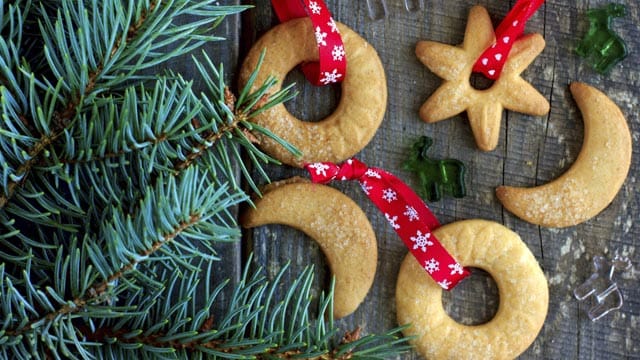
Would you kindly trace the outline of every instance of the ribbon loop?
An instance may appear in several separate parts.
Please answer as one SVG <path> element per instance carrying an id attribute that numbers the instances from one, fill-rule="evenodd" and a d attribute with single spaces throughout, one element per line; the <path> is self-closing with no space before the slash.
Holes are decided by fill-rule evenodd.
<path id="1" fill-rule="evenodd" d="M 328 162 L 311 163 L 304 165 L 310 175 L 312 182 L 325 184 L 333 180 L 357 180 L 365 193 L 384 215 L 387 220 L 420 264 L 441 287 L 448 290 L 452 288 L 463 279 L 470 274 L 469 270 L 461 266 L 446 250 L 431 232 L 440 226 L 438 220 L 419 197 L 405 184 L 395 176 L 381 169 L 370 167 L 356 159 L 349 159 L 345 163 L 338 165 Z"/>
<path id="2" fill-rule="evenodd" d="M 314 34 L 319 54 L 319 61 L 303 63 L 301 66 L 302 71 L 307 79 L 313 84 L 318 86 L 341 82 L 343 81 L 346 74 L 346 54 L 343 41 L 335 21 L 333 19 L 330 11 L 323 0 L 272 0 L 272 4 L 276 14 L 281 22 L 302 17 L 309 17 L 313 26 Z"/>
<path id="3" fill-rule="evenodd" d="M 545 0 L 519 0 L 501 22 L 495 32 L 496 39 L 494 43 L 482 53 L 474 65 L 473 71 L 481 73 L 488 78 L 494 80 L 498 79 L 506 62 L 514 42 L 524 33 L 526 23 L 542 4 Z"/>

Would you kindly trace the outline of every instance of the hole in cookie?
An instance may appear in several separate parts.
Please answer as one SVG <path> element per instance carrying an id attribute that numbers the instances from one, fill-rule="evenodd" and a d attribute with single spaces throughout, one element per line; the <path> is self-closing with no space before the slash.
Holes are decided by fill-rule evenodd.
<path id="1" fill-rule="evenodd" d="M 339 103 L 341 95 L 341 84 L 333 84 L 325 86 L 316 86 L 311 84 L 304 76 L 301 70 L 297 68 L 288 73 L 284 80 L 283 86 L 287 86 L 292 83 L 295 83 L 294 88 L 298 93 L 296 97 L 285 104 L 286 109 L 294 116 L 302 121 L 313 122 L 322 120 L 332 113 L 333 113 Z"/>
<path id="2" fill-rule="evenodd" d="M 479 90 L 486 90 L 492 87 L 495 82 L 495 81 L 490 79 L 486 77 L 480 73 L 474 73 L 476 72 L 472 73 L 469 80 L 470 84 L 474 89 Z"/>
<path id="3" fill-rule="evenodd" d="M 459 323 L 466 325 L 479 325 L 490 321 L 495 315 L 498 309 L 499 303 L 499 298 L 497 285 L 489 273 L 483 270 L 476 268 L 472 268 L 472 274 L 465 280 L 450 291 L 443 291 L 442 299 L 444 308 L 447 314 L 453 319 Z"/>

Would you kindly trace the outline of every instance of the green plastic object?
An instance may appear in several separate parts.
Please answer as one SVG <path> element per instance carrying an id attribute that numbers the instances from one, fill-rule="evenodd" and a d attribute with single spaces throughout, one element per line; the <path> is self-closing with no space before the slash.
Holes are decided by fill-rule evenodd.
<path id="1" fill-rule="evenodd" d="M 627 10 L 625 6 L 621 4 L 610 4 L 601 8 L 588 10 L 587 14 L 590 24 L 590 28 L 578 45 L 576 49 L 577 54 L 587 60 L 597 72 L 604 74 L 608 73 L 614 65 L 618 63 L 626 57 L 628 53 L 626 45 L 622 39 L 611 29 L 611 19 L 626 15 Z"/>
<path id="2" fill-rule="evenodd" d="M 403 163 L 403 168 L 418 175 L 421 187 L 418 189 L 418 193 L 423 197 L 432 202 L 441 200 L 443 194 L 447 194 L 460 199 L 466 195 L 466 190 L 464 178 L 466 170 L 464 165 L 461 161 L 454 159 L 448 159 L 438 160 L 430 158 L 427 153 L 434 140 L 427 136 L 423 136 L 413 145 L 409 159 Z"/>

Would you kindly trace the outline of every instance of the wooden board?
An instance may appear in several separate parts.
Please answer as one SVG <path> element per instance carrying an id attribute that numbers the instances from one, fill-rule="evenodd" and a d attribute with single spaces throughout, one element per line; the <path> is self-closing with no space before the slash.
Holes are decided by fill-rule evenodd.
<path id="1" fill-rule="evenodd" d="M 504 112 L 498 148 L 488 153 L 477 150 L 466 116 L 462 115 L 434 124 L 426 124 L 418 118 L 418 108 L 440 84 L 441 80 L 420 63 L 413 53 L 418 40 L 432 40 L 454 45 L 462 42 L 469 9 L 476 4 L 485 5 L 496 25 L 515 2 L 492 0 L 422 1 L 423 7 L 414 11 L 407 11 L 402 0 L 386 0 L 386 16 L 376 21 L 369 16 L 367 2 L 326 0 L 336 19 L 352 28 L 375 47 L 385 67 L 389 97 L 385 118 L 373 140 L 357 155 L 363 162 L 393 172 L 414 188 L 418 185 L 416 178 L 401 167 L 413 142 L 421 135 L 432 136 L 435 142 L 431 152 L 434 157 L 461 159 L 467 166 L 467 196 L 462 199 L 446 198 L 428 205 L 443 224 L 474 217 L 496 221 L 517 232 L 537 258 L 549 281 L 550 299 L 549 310 L 543 329 L 534 344 L 522 355 L 522 359 L 609 359 L 640 358 L 640 289 L 637 271 L 626 273 L 618 282 L 625 296 L 624 307 L 593 324 L 586 316 L 587 305 L 574 300 L 572 291 L 593 273 L 592 258 L 598 255 L 612 256 L 616 251 L 630 257 L 636 269 L 640 268 L 639 240 L 640 196 L 636 179 L 640 164 L 639 148 L 635 143 L 640 135 L 639 101 L 640 95 L 640 3 L 627 1 L 628 15 L 614 21 L 615 30 L 627 43 L 630 55 L 608 75 L 600 75 L 572 51 L 588 28 L 586 9 L 607 4 L 601 0 L 547 1 L 527 25 L 527 31 L 543 34 L 547 46 L 522 75 L 549 100 L 552 109 L 547 116 L 537 117 L 510 112 Z M 580 151 L 583 135 L 581 116 L 568 90 L 571 81 L 583 81 L 604 91 L 623 111 L 631 128 L 634 145 L 631 171 L 618 196 L 601 214 L 583 224 L 562 229 L 543 228 L 524 222 L 503 209 L 493 193 L 498 185 L 531 186 L 548 182 L 568 169 Z M 365 333 L 382 332 L 397 326 L 395 311 L 395 283 L 399 266 L 407 250 L 384 218 L 369 201 L 356 183 L 333 183 L 336 187 L 356 201 L 368 216 L 377 234 L 379 262 L 374 284 L 367 298 L 354 314 L 337 323 L 345 331 L 361 326 Z M 315 265 L 317 293 L 327 287 L 331 275 L 319 248 L 303 234 L 287 227 L 274 225 L 247 232 L 243 256 L 253 251 L 255 263 L 265 267 L 271 276 L 286 263 L 291 262 L 291 279 L 305 266 Z M 491 318 L 500 300 L 489 276 L 479 274 L 444 296 L 444 303 L 451 316 L 465 323 L 481 323 Z M 312 87 L 297 70 L 288 75 L 287 82 L 295 82 L 300 95 L 285 106 L 296 116 L 311 121 L 322 119 L 334 109 L 340 98 L 339 87 Z M 242 15 L 239 60 L 254 40 L 277 23 L 268 0 L 251 2 L 256 7 Z M 267 169 L 272 180 L 305 174 L 300 169 L 272 166 Z M 240 268 L 228 266 L 227 272 L 235 277 Z M 418 355 L 411 353 L 403 358 L 418 359 Z M 231 64 L 232 75 L 238 70 Z"/>

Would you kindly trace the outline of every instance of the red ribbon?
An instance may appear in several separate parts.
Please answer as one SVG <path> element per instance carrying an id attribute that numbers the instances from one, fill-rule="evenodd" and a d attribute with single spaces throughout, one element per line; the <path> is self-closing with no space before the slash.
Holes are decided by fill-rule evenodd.
<path id="1" fill-rule="evenodd" d="M 474 65 L 473 71 L 481 73 L 488 78 L 494 80 L 498 79 L 501 73 L 513 44 L 524 32 L 526 23 L 542 4 L 545 0 L 518 0 L 514 6 L 499 25 L 495 32 L 496 40 L 492 45 L 483 52 Z"/>
<path id="2" fill-rule="evenodd" d="M 395 176 L 381 169 L 370 167 L 356 159 L 351 159 L 340 165 L 324 162 L 306 164 L 305 167 L 310 174 L 312 182 L 325 184 L 333 180 L 358 180 L 363 190 L 371 200 L 384 214 L 387 220 L 420 264 L 443 289 L 450 290 L 471 273 L 453 258 L 431 232 L 440 226 L 437 219 L 415 192 Z"/>
<path id="3" fill-rule="evenodd" d="M 326 4 L 321 0 L 272 0 L 272 4 L 278 17 L 281 22 L 296 18 L 304 17 L 308 16 L 312 23 L 319 52 L 319 61 L 303 63 L 301 68 L 307 79 L 314 85 L 326 85 L 343 81 L 346 73 L 346 55 L 343 42 L 336 24 Z"/>

